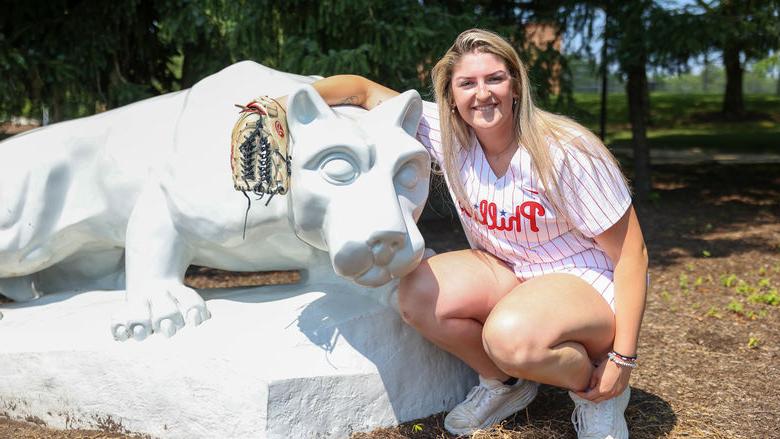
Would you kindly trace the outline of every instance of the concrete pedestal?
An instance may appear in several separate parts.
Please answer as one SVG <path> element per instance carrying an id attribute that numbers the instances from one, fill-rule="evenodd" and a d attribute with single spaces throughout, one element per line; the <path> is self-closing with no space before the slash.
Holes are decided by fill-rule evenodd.
<path id="1" fill-rule="evenodd" d="M 458 360 L 434 347 L 402 322 L 395 310 L 347 289 L 356 288 L 340 283 L 327 285 L 292 286 L 214 291 L 204 294 L 213 317 L 198 327 L 188 327 L 169 339 L 156 335 L 142 342 L 114 342 L 109 331 L 110 316 L 123 302 L 123 292 L 109 291 L 49 295 L 29 304 L 1 304 L 4 317 L 0 322 L 0 414 L 19 419 L 38 419 L 55 428 L 91 428 L 142 433 L 161 438 L 289 438 L 346 437 L 352 432 L 371 430 L 447 410 L 462 399 L 477 377 Z"/>

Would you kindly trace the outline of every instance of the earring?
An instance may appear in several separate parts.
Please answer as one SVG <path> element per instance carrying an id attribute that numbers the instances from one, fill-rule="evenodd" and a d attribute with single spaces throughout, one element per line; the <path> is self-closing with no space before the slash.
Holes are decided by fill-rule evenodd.
<path id="1" fill-rule="evenodd" d="M 512 105 L 515 106 L 517 105 L 518 101 L 518 99 L 517 98 L 513 98 L 513 102 Z"/>
<path id="2" fill-rule="evenodd" d="M 453 115 L 456 111 L 456 106 L 454 105 L 452 106 L 451 107 L 451 112 Z"/>

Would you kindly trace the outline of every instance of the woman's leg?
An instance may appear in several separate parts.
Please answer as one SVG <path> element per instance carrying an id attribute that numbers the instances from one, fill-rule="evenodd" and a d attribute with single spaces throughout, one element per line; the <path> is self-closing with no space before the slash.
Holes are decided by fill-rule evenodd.
<path id="1" fill-rule="evenodd" d="M 490 254 L 476 250 L 464 250 L 439 254 L 425 260 L 410 274 L 401 280 L 398 297 L 402 318 L 430 341 L 461 359 L 483 377 L 504 380 L 509 378 L 486 354 L 482 342 L 483 324 L 497 302 L 519 284 L 514 272 L 504 263 Z"/>
<path id="2" fill-rule="evenodd" d="M 578 391 L 586 389 L 593 369 L 593 362 L 603 360 L 612 347 L 615 328 L 614 315 L 608 304 L 590 284 L 572 274 L 559 273 L 545 275 L 531 279 L 517 286 L 496 304 L 485 323 L 483 334 L 484 347 L 490 359 L 506 374 Z"/>

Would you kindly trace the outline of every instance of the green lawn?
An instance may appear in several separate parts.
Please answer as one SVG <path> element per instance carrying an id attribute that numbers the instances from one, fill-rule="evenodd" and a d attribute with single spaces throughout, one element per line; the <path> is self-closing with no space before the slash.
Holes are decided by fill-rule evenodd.
<path id="1" fill-rule="evenodd" d="M 715 117 L 720 110 L 722 95 L 685 95 L 662 93 L 653 93 L 650 98 L 651 106 L 650 125 L 648 133 L 651 148 L 699 148 L 708 150 L 728 152 L 780 152 L 780 97 L 769 95 L 745 95 L 747 111 L 752 114 L 751 120 L 743 122 L 725 122 Z M 613 146 L 629 146 L 631 135 L 627 112 L 627 99 L 625 95 L 614 94 L 609 96 L 607 106 L 608 110 L 607 143 Z M 599 94 L 575 94 L 576 107 L 571 115 L 580 122 L 597 132 L 599 123 L 600 99 Z"/>

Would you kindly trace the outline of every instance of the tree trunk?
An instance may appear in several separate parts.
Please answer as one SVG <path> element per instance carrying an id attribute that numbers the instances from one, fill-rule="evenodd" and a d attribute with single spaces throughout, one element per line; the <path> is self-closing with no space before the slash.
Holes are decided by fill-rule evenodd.
<path id="1" fill-rule="evenodd" d="M 191 88 L 199 78 L 199 73 L 195 62 L 196 54 L 199 51 L 197 45 L 193 44 L 184 44 L 182 52 L 183 52 L 182 69 L 180 84 L 181 89 Z"/>
<path id="2" fill-rule="evenodd" d="M 632 143 L 634 159 L 634 187 L 637 198 L 641 201 L 648 201 L 651 188 L 650 165 L 650 158 L 646 132 L 647 128 L 649 101 L 648 85 L 645 62 L 641 62 L 636 65 L 632 66 L 627 69 L 628 80 L 626 85 L 628 98 L 629 116 L 632 132 Z"/>
<path id="3" fill-rule="evenodd" d="M 727 45 L 723 51 L 723 57 L 726 76 L 726 86 L 723 104 L 722 112 L 727 119 L 736 119 L 743 118 L 745 114 L 743 95 L 743 69 L 740 60 L 740 53 L 739 48 L 733 45 Z"/>
<path id="4" fill-rule="evenodd" d="M 64 105 L 65 97 L 62 88 L 56 87 L 52 93 L 51 110 L 51 122 L 53 123 L 60 122 L 64 120 Z"/>

